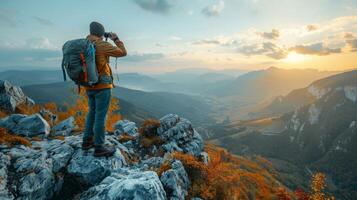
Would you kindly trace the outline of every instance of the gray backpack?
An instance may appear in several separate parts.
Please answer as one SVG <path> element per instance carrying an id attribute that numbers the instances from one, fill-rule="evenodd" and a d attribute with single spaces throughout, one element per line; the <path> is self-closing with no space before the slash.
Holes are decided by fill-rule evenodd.
<path id="1" fill-rule="evenodd" d="M 90 41 L 86 39 L 77 39 L 75 40 L 67 41 L 63 46 L 62 50 L 63 54 L 62 67 L 64 79 L 66 82 L 66 71 L 71 80 L 73 80 L 78 86 L 93 86 L 99 82 L 99 77 L 96 65 L 95 58 L 95 48 L 94 44 Z"/>

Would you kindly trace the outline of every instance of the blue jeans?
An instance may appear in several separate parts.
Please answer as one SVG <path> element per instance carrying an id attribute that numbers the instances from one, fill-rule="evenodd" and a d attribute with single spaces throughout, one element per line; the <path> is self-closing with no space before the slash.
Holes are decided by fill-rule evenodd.
<path id="1" fill-rule="evenodd" d="M 89 111 L 87 115 L 85 126 L 85 129 L 83 137 L 84 140 L 94 136 L 94 145 L 103 145 L 105 140 L 105 127 L 106 117 L 108 110 L 110 102 L 111 96 L 111 89 L 99 89 L 97 90 L 87 90 L 87 92 Z"/>

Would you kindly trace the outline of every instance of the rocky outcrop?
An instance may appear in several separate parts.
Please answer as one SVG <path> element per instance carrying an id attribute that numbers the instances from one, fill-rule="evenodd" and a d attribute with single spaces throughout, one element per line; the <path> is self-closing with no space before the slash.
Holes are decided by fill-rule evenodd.
<path id="1" fill-rule="evenodd" d="M 116 151 L 114 156 L 107 158 L 99 158 L 93 157 L 93 149 L 86 151 L 81 150 L 82 135 L 68 135 L 69 131 L 64 134 L 64 140 L 48 139 L 41 141 L 32 141 L 31 148 L 19 145 L 12 147 L 0 145 L 0 199 L 29 199 L 33 200 L 58 199 L 72 199 L 76 196 L 81 199 L 162 199 L 183 200 L 187 196 L 190 185 L 189 179 L 184 167 L 180 161 L 173 159 L 170 153 L 175 150 L 202 157 L 204 153 L 202 140 L 189 121 L 171 114 L 160 119 L 161 126 L 152 132 L 162 139 L 163 143 L 154 148 L 166 150 L 165 156 L 140 155 L 144 152 L 140 149 L 138 128 L 129 121 L 122 121 L 117 123 L 120 130 L 134 136 L 134 140 L 121 143 L 118 135 L 106 135 L 106 144 L 114 146 Z M 14 133 L 21 133 L 21 135 L 30 136 L 36 135 L 48 130 L 45 126 L 34 125 L 30 126 L 22 122 L 34 118 L 43 120 L 39 114 L 33 116 L 13 115 L 1 120 L 3 124 L 7 124 Z M 52 129 L 56 132 L 66 131 L 70 129 L 74 126 L 67 126 L 71 120 L 67 120 L 57 127 Z M 160 178 L 156 172 L 163 164 L 169 162 L 170 168 L 160 172 Z M 177 149 L 168 148 L 169 144 Z"/>
<path id="2" fill-rule="evenodd" d="M 114 170 L 120 169 L 126 165 L 125 159 L 118 149 L 113 156 L 109 158 L 97 158 L 93 157 L 93 150 L 88 152 L 78 149 L 74 154 L 69 164 L 67 169 L 68 173 L 77 179 L 81 183 L 87 185 L 94 185 L 98 183 L 110 174 Z"/>
<path id="3" fill-rule="evenodd" d="M 133 136 L 137 136 L 138 132 L 138 129 L 135 122 L 132 122 L 128 120 L 121 120 L 117 122 L 114 127 L 116 136 L 117 135 L 120 135 L 124 133 L 126 133 Z"/>
<path id="4" fill-rule="evenodd" d="M 188 193 L 188 191 L 190 184 L 189 179 L 184 167 L 180 161 L 178 160 L 173 160 L 171 164 L 171 169 L 170 169 L 166 171 L 161 175 L 160 179 L 165 189 L 168 199 L 173 200 L 184 200 Z"/>
<path id="5" fill-rule="evenodd" d="M 158 135 L 165 141 L 163 148 L 168 152 L 178 151 L 191 154 L 195 156 L 199 156 L 202 151 L 204 146 L 202 138 L 196 130 L 194 130 L 190 121 L 184 118 L 182 118 L 177 115 L 173 114 L 169 114 L 160 119 L 160 126 L 157 131 Z"/>
<path id="6" fill-rule="evenodd" d="M 0 153 L 0 191 L 0 199 L 9 200 L 14 198 L 12 194 L 9 191 L 7 187 L 8 183 L 8 168 L 10 164 L 10 156 Z"/>
<path id="7" fill-rule="evenodd" d="M 52 128 L 52 133 L 53 131 L 54 135 L 59 136 L 59 135 L 66 136 L 70 135 L 72 131 L 76 129 L 77 125 L 76 125 L 74 117 L 70 117 L 67 119 L 62 121 L 53 127 Z"/>
<path id="8" fill-rule="evenodd" d="M 129 171 L 118 173 L 114 173 L 110 176 L 106 178 L 98 185 L 89 189 L 89 190 L 83 193 L 80 199 L 83 200 L 97 200 L 101 199 L 112 200 L 122 199 L 143 200 L 166 200 L 166 194 L 164 189 L 156 173 L 152 171 L 145 171 L 143 172 L 127 170 Z"/>
<path id="9" fill-rule="evenodd" d="M 40 114 L 34 114 L 29 116 L 21 114 L 13 114 L 0 120 L 0 127 L 3 127 L 8 129 L 15 134 L 28 137 L 43 135 L 47 136 L 50 132 L 50 127 L 46 120 L 42 118 Z"/>
<path id="10" fill-rule="evenodd" d="M 9 112 L 14 112 L 17 106 L 21 104 L 26 103 L 32 106 L 35 102 L 31 99 L 25 95 L 20 87 L 11 85 L 12 84 L 8 81 L 0 80 L 0 108 Z"/>

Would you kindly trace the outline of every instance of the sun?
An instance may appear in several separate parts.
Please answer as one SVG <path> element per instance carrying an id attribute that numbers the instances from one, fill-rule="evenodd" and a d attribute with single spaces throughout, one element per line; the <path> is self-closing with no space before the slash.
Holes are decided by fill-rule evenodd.
<path id="1" fill-rule="evenodd" d="M 293 63 L 300 62 L 305 60 L 308 58 L 305 55 L 299 54 L 295 52 L 290 52 L 285 59 L 282 60 L 286 62 Z"/>

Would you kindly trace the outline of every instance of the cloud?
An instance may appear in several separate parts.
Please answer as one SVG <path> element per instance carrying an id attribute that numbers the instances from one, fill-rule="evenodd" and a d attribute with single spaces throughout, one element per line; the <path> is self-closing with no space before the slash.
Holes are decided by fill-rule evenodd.
<path id="1" fill-rule="evenodd" d="M 172 1 L 168 0 L 134 0 L 135 3 L 141 8 L 147 11 L 155 13 L 163 14 L 167 14 L 173 6 Z"/>
<path id="2" fill-rule="evenodd" d="M 47 19 L 41 17 L 35 16 L 34 15 L 33 19 L 40 24 L 46 26 L 53 26 L 54 24 L 53 22 Z"/>
<path id="3" fill-rule="evenodd" d="M 274 59 L 281 59 L 286 58 L 287 54 L 288 56 L 288 51 L 287 51 L 273 43 L 269 42 L 266 42 L 261 44 L 247 45 L 240 47 L 237 50 L 237 52 L 248 56 L 255 55 L 264 55 L 270 57 Z"/>
<path id="4" fill-rule="evenodd" d="M 202 9 L 202 12 L 205 16 L 210 17 L 216 16 L 220 15 L 220 14 L 223 10 L 225 5 L 223 0 L 219 0 L 217 4 L 214 4 L 206 7 Z"/>
<path id="5" fill-rule="evenodd" d="M 349 51 L 353 52 L 357 52 L 357 39 L 348 39 L 350 40 L 346 40 L 346 43 L 350 46 L 351 50 Z"/>
<path id="6" fill-rule="evenodd" d="M 345 39 L 353 39 L 354 38 L 352 33 L 345 33 L 344 36 Z"/>
<path id="7" fill-rule="evenodd" d="M 41 49 L 18 49 L 16 48 L 12 49 L 4 48 L 0 48 L 0 66 L 8 66 L 6 67 L 13 66 L 25 66 L 36 65 L 57 66 L 55 65 L 60 66 L 60 61 L 62 57 L 62 55 L 61 51 L 57 50 Z"/>
<path id="8" fill-rule="evenodd" d="M 36 49 L 56 49 L 56 46 L 51 43 L 48 38 L 43 37 L 41 38 L 32 38 L 25 40 L 25 45 L 27 48 Z"/>
<path id="9" fill-rule="evenodd" d="M 316 25 L 310 24 L 306 26 L 307 31 L 310 32 L 317 30 L 318 28 Z"/>
<path id="10" fill-rule="evenodd" d="M 19 23 L 20 21 L 17 19 L 16 18 L 14 14 L 15 12 L 11 10 L 4 9 L 0 9 L 0 25 L 2 25 L 12 27 L 16 27 Z"/>
<path id="11" fill-rule="evenodd" d="M 44 38 L 31 38 L 14 42 L 8 41 L 1 41 L 0 46 L 0 66 L 32 66 L 36 65 L 49 66 L 59 66 L 62 56 L 61 50 L 51 43 L 48 38 L 42 37 Z"/>
<path id="12" fill-rule="evenodd" d="M 168 38 L 171 40 L 178 41 L 180 41 L 183 39 L 180 37 L 176 36 L 172 36 Z"/>
<path id="13" fill-rule="evenodd" d="M 258 34 L 261 35 L 263 38 L 268 39 L 273 39 L 271 40 L 277 39 L 280 35 L 279 30 L 275 29 L 271 29 L 273 30 L 270 32 L 263 32 Z"/>
<path id="14" fill-rule="evenodd" d="M 161 53 L 145 53 L 141 54 L 134 54 L 128 55 L 120 60 L 127 62 L 140 62 L 144 61 L 155 60 L 160 59 L 165 57 L 165 55 Z"/>
<path id="15" fill-rule="evenodd" d="M 290 51 L 295 51 L 296 53 L 308 55 L 317 55 L 322 56 L 329 55 L 335 53 L 341 53 L 341 49 L 339 48 L 329 48 L 325 46 L 322 42 L 313 44 L 305 45 L 298 45 L 291 48 L 290 47 Z"/>
<path id="16" fill-rule="evenodd" d="M 191 43 L 194 45 L 200 45 L 213 44 L 217 45 L 221 44 L 220 41 L 214 39 L 210 40 L 205 39 L 203 40 L 196 41 Z"/>

